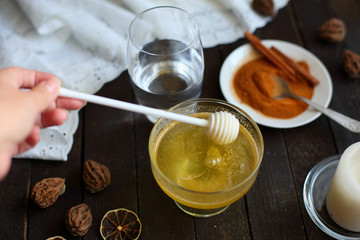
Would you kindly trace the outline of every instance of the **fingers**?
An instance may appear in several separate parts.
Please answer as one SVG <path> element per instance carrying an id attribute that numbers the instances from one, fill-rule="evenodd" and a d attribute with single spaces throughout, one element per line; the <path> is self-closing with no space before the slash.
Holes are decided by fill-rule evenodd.
<path id="1" fill-rule="evenodd" d="M 26 69 L 18 67 L 10 67 L 2 70 L 0 76 L 6 76 L 6 78 L 11 79 L 12 79 L 11 84 L 14 84 L 16 88 L 30 88 L 30 89 L 39 84 L 40 82 L 45 81 L 54 77 L 54 75 L 48 73 L 40 72 L 28 69 Z"/>
<path id="2" fill-rule="evenodd" d="M 41 114 L 41 120 L 39 124 L 40 127 L 43 128 L 52 126 L 59 125 L 63 124 L 67 119 L 68 118 L 68 114 L 67 110 L 58 108 L 53 108 L 55 109 L 49 109 Z"/>
<path id="3" fill-rule="evenodd" d="M 34 87 L 31 91 L 26 92 L 29 101 L 31 101 L 32 105 L 35 109 L 39 113 L 43 111 L 49 107 L 50 105 L 56 98 L 61 84 L 59 79 L 55 77 L 52 78 L 44 81 Z"/>
<path id="4" fill-rule="evenodd" d="M 0 72 L 0 80 L 2 75 L 6 79 L 12 79 L 12 81 L 8 81 L 8 84 L 10 84 L 17 89 L 22 88 L 32 89 L 38 91 L 38 96 L 46 97 L 39 100 L 42 102 L 46 105 L 48 101 L 47 95 L 41 94 L 42 90 L 46 89 L 50 92 L 51 99 L 54 100 L 54 96 L 57 96 L 59 87 L 61 85 L 61 81 L 55 76 L 51 74 L 22 68 L 18 67 L 12 67 L 4 69 Z M 56 107 L 63 108 L 69 110 L 74 110 L 79 109 L 85 105 L 85 102 L 80 100 L 75 99 L 58 97 L 56 100 Z M 59 83 L 55 86 L 51 84 L 54 82 L 54 78 Z"/>
<path id="5" fill-rule="evenodd" d="M 11 160 L 12 156 L 7 152 L 0 152 L 0 180 L 4 179 L 8 172 L 9 172 L 11 164 Z"/>
<path id="6" fill-rule="evenodd" d="M 85 104 L 85 102 L 81 100 L 74 99 L 68 98 L 58 97 L 56 100 L 56 106 L 60 108 L 63 108 L 69 110 L 74 110 L 82 108 Z"/>
<path id="7" fill-rule="evenodd" d="M 32 130 L 28 136 L 25 141 L 27 144 L 28 145 L 31 147 L 35 146 L 40 140 L 40 127 L 36 125 L 35 125 Z M 28 150 L 27 148 L 26 150 Z"/>
<path id="8" fill-rule="evenodd" d="M 16 155 L 24 152 L 30 149 L 36 145 L 40 140 L 40 127 L 36 125 L 35 125 L 26 139 L 18 145 L 16 149 L 14 149 L 13 155 Z"/>

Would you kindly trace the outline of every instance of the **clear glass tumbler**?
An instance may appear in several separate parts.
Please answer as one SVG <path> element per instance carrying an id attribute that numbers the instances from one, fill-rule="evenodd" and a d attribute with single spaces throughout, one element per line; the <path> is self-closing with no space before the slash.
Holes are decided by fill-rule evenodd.
<path id="1" fill-rule="evenodd" d="M 241 109 L 224 101 L 213 99 L 196 99 L 181 103 L 173 107 L 169 111 L 187 115 L 192 115 L 196 117 L 207 118 L 210 113 L 220 111 L 228 111 L 235 115 L 240 123 L 239 137 L 232 143 L 225 145 L 219 145 L 211 141 L 207 136 L 203 128 L 160 118 L 154 126 L 149 139 L 149 149 L 152 171 L 156 181 L 163 191 L 176 202 L 180 209 L 193 216 L 200 217 L 208 217 L 221 213 L 232 203 L 236 201 L 246 194 L 253 184 L 257 176 L 262 159 L 264 147 L 262 135 L 256 123 Z"/>
<path id="2" fill-rule="evenodd" d="M 183 101 L 200 97 L 203 79 L 204 63 L 203 50 L 198 27 L 192 15 L 177 7 L 162 6 L 149 9 L 137 15 L 131 24 L 129 30 L 127 54 L 128 70 L 136 98 L 139 104 L 160 109 L 167 109 Z M 157 118 L 148 116 L 149 120 L 155 122 Z"/>

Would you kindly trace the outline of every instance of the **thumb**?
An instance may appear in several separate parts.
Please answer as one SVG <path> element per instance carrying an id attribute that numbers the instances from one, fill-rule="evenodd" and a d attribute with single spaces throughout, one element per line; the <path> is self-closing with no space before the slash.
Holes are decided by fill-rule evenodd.
<path id="1" fill-rule="evenodd" d="M 58 78 L 54 77 L 52 78 L 41 82 L 37 85 L 29 92 L 28 91 L 30 98 L 31 96 L 33 103 L 34 101 L 34 106 L 36 106 L 40 112 L 45 110 L 50 104 L 51 102 L 55 100 L 58 95 L 59 87 L 60 89 L 61 82 Z"/>

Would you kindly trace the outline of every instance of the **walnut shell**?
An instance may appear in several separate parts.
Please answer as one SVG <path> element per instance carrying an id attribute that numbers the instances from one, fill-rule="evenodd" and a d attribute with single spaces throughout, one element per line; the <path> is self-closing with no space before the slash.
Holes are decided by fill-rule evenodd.
<path id="1" fill-rule="evenodd" d="M 343 51 L 342 59 L 343 57 L 343 64 L 345 72 L 347 73 L 350 78 L 360 78 L 360 55 L 357 54 L 347 49 Z"/>
<path id="2" fill-rule="evenodd" d="M 343 41 L 346 35 L 346 28 L 345 24 L 341 19 L 335 18 L 331 18 L 323 23 L 323 25 L 319 28 L 317 33 L 319 38 L 328 42 L 332 43 L 339 42 Z"/>
<path id="3" fill-rule="evenodd" d="M 66 213 L 65 220 L 66 229 L 74 236 L 84 236 L 88 231 L 92 224 L 92 215 L 90 209 L 87 204 L 83 203 L 73 207 Z"/>
<path id="4" fill-rule="evenodd" d="M 252 8 L 258 13 L 264 16 L 274 16 L 274 5 L 273 0 L 253 0 L 252 4 Z"/>
<path id="5" fill-rule="evenodd" d="M 111 182 L 111 174 L 109 170 L 106 166 L 92 160 L 87 160 L 84 162 L 83 173 L 83 179 L 85 183 L 87 189 L 92 193 L 98 192 L 106 188 Z"/>
<path id="6" fill-rule="evenodd" d="M 65 179 L 61 178 L 47 178 L 40 181 L 33 186 L 31 193 L 31 198 L 33 202 L 41 208 L 46 208 L 54 204 L 58 198 L 65 190 Z"/>

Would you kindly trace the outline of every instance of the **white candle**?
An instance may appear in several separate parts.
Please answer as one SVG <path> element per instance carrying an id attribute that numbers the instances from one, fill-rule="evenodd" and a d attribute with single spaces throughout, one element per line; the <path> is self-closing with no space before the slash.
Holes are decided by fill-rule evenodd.
<path id="1" fill-rule="evenodd" d="M 360 232 L 360 142 L 351 145 L 345 150 L 341 157 L 326 197 L 326 204 L 328 212 L 334 221 L 340 226 L 348 230 L 356 232 Z"/>

